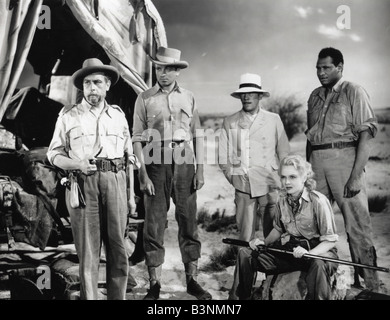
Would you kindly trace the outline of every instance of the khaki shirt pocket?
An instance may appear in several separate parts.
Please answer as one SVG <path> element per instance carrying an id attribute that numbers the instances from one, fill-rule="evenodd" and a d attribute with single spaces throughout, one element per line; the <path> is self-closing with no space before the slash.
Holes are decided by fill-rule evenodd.
<path id="1" fill-rule="evenodd" d="M 150 129 L 159 129 L 163 128 L 164 121 L 162 113 L 162 109 L 157 106 L 153 106 L 147 109 L 147 128 Z"/>
<path id="2" fill-rule="evenodd" d="M 86 138 L 81 128 L 82 127 L 73 127 L 75 128 L 71 128 L 68 132 L 69 140 L 69 147 L 75 154 L 79 155 L 83 155 L 84 151 L 84 147 Z"/>
<path id="3" fill-rule="evenodd" d="M 315 233 L 315 231 L 316 225 L 313 217 L 310 213 L 309 215 L 304 214 L 300 214 L 299 219 L 299 223 L 297 220 L 297 226 L 299 230 L 302 234 L 304 236 L 307 238 L 311 238 Z"/>
<path id="4" fill-rule="evenodd" d="M 108 157 L 113 158 L 121 156 L 124 154 L 124 141 L 125 141 L 124 137 L 123 130 L 117 127 L 112 127 L 114 128 L 108 128 L 106 134 L 106 138 L 105 149 L 106 147 Z"/>
<path id="5" fill-rule="evenodd" d="M 193 114 L 191 108 L 187 107 L 181 107 L 180 117 L 181 115 L 180 123 L 180 127 L 186 131 L 187 133 L 190 129 L 193 116 Z"/>
<path id="6" fill-rule="evenodd" d="M 333 130 L 333 132 L 338 133 L 336 134 L 344 135 L 348 129 L 350 125 L 349 122 L 350 122 L 349 117 L 349 107 L 341 101 L 338 101 L 332 105 L 331 112 L 331 118 L 329 118 L 329 125 Z"/>

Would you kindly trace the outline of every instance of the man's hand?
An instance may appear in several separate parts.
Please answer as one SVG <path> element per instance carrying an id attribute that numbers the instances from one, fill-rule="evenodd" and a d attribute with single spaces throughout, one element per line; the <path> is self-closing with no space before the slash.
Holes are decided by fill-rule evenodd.
<path id="1" fill-rule="evenodd" d="M 204 179 L 203 172 L 197 171 L 194 177 L 194 182 L 193 180 L 195 190 L 199 190 L 203 187 L 204 183 Z"/>
<path id="2" fill-rule="evenodd" d="M 257 238 L 256 238 L 249 241 L 249 245 L 252 250 L 257 250 L 259 245 L 265 245 L 264 241 Z"/>
<path id="3" fill-rule="evenodd" d="M 130 197 L 130 200 L 129 198 L 127 205 L 128 203 L 128 212 L 130 216 L 134 216 L 136 212 L 136 204 L 135 197 Z"/>
<path id="4" fill-rule="evenodd" d="M 346 184 L 344 188 L 344 198 L 351 198 L 358 194 L 360 192 L 361 188 L 361 179 L 357 178 L 354 178 L 350 177 Z"/>
<path id="5" fill-rule="evenodd" d="M 79 170 L 81 170 L 84 174 L 88 175 L 92 174 L 97 171 L 97 168 L 95 163 L 94 160 L 85 159 L 81 161 L 80 162 Z"/>
<path id="6" fill-rule="evenodd" d="M 298 246 L 293 249 L 293 256 L 296 258 L 302 258 L 303 255 L 308 253 L 308 251 L 302 247 L 300 246 Z"/>
<path id="7" fill-rule="evenodd" d="M 153 182 L 150 180 L 148 176 L 147 176 L 140 179 L 140 190 L 145 193 L 149 196 L 154 196 L 155 194 L 155 190 Z"/>

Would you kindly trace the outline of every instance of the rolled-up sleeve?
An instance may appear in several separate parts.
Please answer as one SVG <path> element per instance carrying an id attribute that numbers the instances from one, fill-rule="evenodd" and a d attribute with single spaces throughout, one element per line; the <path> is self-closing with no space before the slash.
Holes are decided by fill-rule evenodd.
<path id="1" fill-rule="evenodd" d="M 48 161 L 53 165 L 55 164 L 53 162 L 56 156 L 61 155 L 68 157 L 67 143 L 66 136 L 64 121 L 63 117 L 64 116 L 60 115 L 57 120 L 55 127 L 55 128 L 51 142 L 48 149 L 47 156 Z"/>
<path id="2" fill-rule="evenodd" d="M 329 241 L 334 242 L 338 241 L 338 236 L 336 232 L 336 226 L 333 211 L 330 203 L 328 199 L 324 195 L 320 194 L 316 202 L 313 206 L 313 208 L 316 212 L 315 215 L 319 231 L 320 236 L 319 241 Z"/>
<path id="3" fill-rule="evenodd" d="M 123 125 L 124 129 L 123 128 L 124 132 L 123 133 L 125 141 L 124 146 L 125 150 L 124 151 L 129 155 L 133 154 L 133 149 L 132 140 L 128 125 L 127 121 L 125 121 Z"/>
<path id="4" fill-rule="evenodd" d="M 145 103 L 141 93 L 137 98 L 135 104 L 135 109 L 133 119 L 133 139 L 132 137 L 133 142 L 141 142 L 145 140 L 144 135 L 144 133 L 147 128 L 146 116 Z"/>
<path id="5" fill-rule="evenodd" d="M 370 103 L 370 98 L 368 94 L 365 89 L 360 86 L 354 86 L 353 89 L 349 93 L 349 97 L 353 110 L 352 109 L 353 119 L 353 129 L 354 134 L 358 135 L 364 131 L 368 131 L 372 137 L 375 137 L 377 133 L 378 125 L 375 115 Z"/>

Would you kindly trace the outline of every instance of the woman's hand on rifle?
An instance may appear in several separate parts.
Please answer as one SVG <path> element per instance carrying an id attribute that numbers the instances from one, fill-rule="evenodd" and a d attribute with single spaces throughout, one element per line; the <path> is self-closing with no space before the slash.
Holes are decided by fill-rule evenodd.
<path id="1" fill-rule="evenodd" d="M 300 246 L 298 246 L 293 249 L 293 256 L 296 258 L 302 258 L 303 256 L 304 255 L 308 253 L 308 251 L 304 248 Z"/>
<path id="2" fill-rule="evenodd" d="M 250 248 L 253 250 L 258 250 L 258 246 L 263 245 L 265 245 L 264 241 L 257 238 L 253 239 L 249 242 L 249 244 Z"/>

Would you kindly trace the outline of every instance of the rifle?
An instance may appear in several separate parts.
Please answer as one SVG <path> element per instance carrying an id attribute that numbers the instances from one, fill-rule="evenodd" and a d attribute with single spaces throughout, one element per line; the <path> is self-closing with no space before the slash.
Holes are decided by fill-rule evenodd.
<path id="1" fill-rule="evenodd" d="M 366 268 L 375 270 L 390 273 L 389 268 L 380 267 L 351 262 L 349 261 L 337 259 L 333 258 L 310 254 L 304 254 L 303 257 L 308 258 L 317 259 L 331 262 L 343 264 L 358 267 Z M 229 238 L 221 239 L 223 243 L 250 248 L 249 242 L 241 240 Z M 289 254 L 293 254 L 294 252 L 278 248 L 270 247 L 263 245 L 258 245 L 257 247 L 262 250 L 267 251 L 271 251 Z"/>

